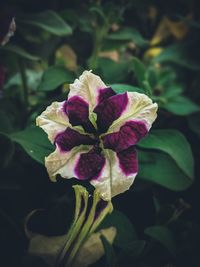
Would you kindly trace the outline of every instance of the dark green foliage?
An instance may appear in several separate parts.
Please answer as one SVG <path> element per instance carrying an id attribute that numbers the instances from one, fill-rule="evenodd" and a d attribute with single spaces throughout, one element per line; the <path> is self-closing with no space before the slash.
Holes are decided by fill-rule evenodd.
<path id="1" fill-rule="evenodd" d="M 27 254 L 29 241 L 24 230 L 24 222 L 27 214 L 36 209 L 41 211 L 34 214 L 31 227 L 41 234 L 52 236 L 64 234 L 70 226 L 74 201 L 71 186 L 79 182 L 73 179 L 67 180 L 59 178 L 57 183 L 50 182 L 44 166 L 44 158 L 55 149 L 45 133 L 35 125 L 35 119 L 51 102 L 66 100 L 69 89 L 69 85 L 85 69 L 92 69 L 94 73 L 98 74 L 107 85 L 112 87 L 116 93 L 133 92 L 144 93 L 153 99 L 159 106 L 158 117 L 149 135 L 137 144 L 139 163 L 139 172 L 134 184 L 128 192 L 114 198 L 114 212 L 104 220 L 99 229 L 114 226 L 118 232 L 112 246 L 103 235 L 101 239 L 106 254 L 92 267 L 124 266 L 131 267 L 200 267 L 199 249 L 200 235 L 199 196 L 200 185 L 199 181 L 200 171 L 198 161 L 200 157 L 200 78 L 200 18 L 198 10 L 198 1 L 114 1 L 64 1 L 60 0 L 50 1 L 8 0 L 0 5 L 0 23 L 4 13 L 15 17 L 17 28 L 15 34 L 6 45 L 0 47 L 0 223 L 0 266 L 13 267 L 50 266 L 39 257 Z M 88 182 L 80 182 L 92 193 L 92 189 Z M 164 30 L 157 31 L 164 19 Z"/>

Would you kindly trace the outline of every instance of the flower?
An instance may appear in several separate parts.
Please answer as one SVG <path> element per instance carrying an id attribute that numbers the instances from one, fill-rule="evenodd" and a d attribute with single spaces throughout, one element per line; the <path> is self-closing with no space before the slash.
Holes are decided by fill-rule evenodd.
<path id="1" fill-rule="evenodd" d="M 45 165 L 51 180 L 56 182 L 56 175 L 59 174 L 64 178 L 70 178 L 74 177 L 80 180 L 88 180 L 92 185 L 98 189 L 103 199 L 108 200 L 114 196 L 128 190 L 138 172 L 137 154 L 135 148 L 135 146 L 142 137 L 146 136 L 152 124 L 156 118 L 157 104 L 153 104 L 151 99 L 145 95 L 135 92 L 128 92 L 121 94 L 116 94 L 111 87 L 107 87 L 99 77 L 90 71 L 84 71 L 83 74 L 70 85 L 70 91 L 67 100 L 62 102 L 53 102 L 36 120 L 36 124 L 42 128 L 48 135 L 49 140 L 56 146 L 55 151 L 45 158 Z"/>

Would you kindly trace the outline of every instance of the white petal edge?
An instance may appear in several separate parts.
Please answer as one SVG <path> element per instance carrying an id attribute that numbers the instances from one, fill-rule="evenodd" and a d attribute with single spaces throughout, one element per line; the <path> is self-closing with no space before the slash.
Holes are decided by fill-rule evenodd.
<path id="1" fill-rule="evenodd" d="M 98 100 L 99 90 L 103 88 L 107 87 L 101 79 L 100 77 L 94 74 L 90 71 L 84 71 L 80 77 L 78 78 L 80 79 L 76 79 L 73 84 L 70 84 L 70 90 L 68 98 L 69 99 L 74 96 L 79 96 L 89 104 L 89 112 L 91 113 L 96 105 L 98 104 Z"/>
<path id="2" fill-rule="evenodd" d="M 137 173 L 133 173 L 129 175 L 125 175 L 119 165 L 119 160 L 116 153 L 111 150 L 104 150 L 105 154 L 106 162 L 101 173 L 100 177 L 98 177 L 98 179 L 91 180 L 91 184 L 98 190 L 102 198 L 107 201 L 112 199 L 112 197 L 113 197 L 124 192 L 128 190 L 133 183 Z"/>
<path id="3" fill-rule="evenodd" d="M 48 135 L 49 140 L 53 143 L 57 134 L 64 131 L 68 126 L 70 126 L 69 120 L 63 109 L 63 108 L 65 101 L 61 102 L 54 102 L 49 106 L 46 108 L 47 109 L 40 114 L 36 119 L 36 125 L 42 128 Z"/>
<path id="4" fill-rule="evenodd" d="M 52 181 L 56 181 L 56 177 L 59 173 L 60 174 L 62 178 L 68 178 L 66 179 L 73 178 L 73 177 L 77 178 L 75 172 L 75 167 L 79 159 L 81 153 L 86 153 L 90 151 L 92 147 L 93 146 L 82 145 L 81 146 L 77 146 L 68 152 L 64 152 L 60 151 L 59 147 L 57 146 L 55 151 L 45 158 L 45 165 L 49 176 Z"/>
<path id="5" fill-rule="evenodd" d="M 139 93 L 135 92 L 129 92 L 127 93 L 128 97 L 128 104 L 126 108 L 118 119 L 114 121 L 110 127 L 109 128 L 107 133 L 106 134 L 119 131 L 120 128 L 125 122 L 133 120 L 135 121 L 139 121 L 143 122 L 146 126 L 148 130 L 151 128 L 152 124 L 155 120 L 157 117 L 157 111 L 158 107 L 157 103 L 153 103 L 151 99 L 147 96 L 144 94 Z"/>

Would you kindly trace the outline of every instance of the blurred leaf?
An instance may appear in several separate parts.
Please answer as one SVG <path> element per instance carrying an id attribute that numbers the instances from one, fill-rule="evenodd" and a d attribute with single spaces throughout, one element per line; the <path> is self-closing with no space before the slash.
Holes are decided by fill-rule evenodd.
<path id="1" fill-rule="evenodd" d="M 113 250 L 111 245 L 113 242 L 117 232 L 115 228 L 113 227 L 108 227 L 110 228 L 102 229 L 97 232 L 92 234 L 84 243 L 77 254 L 75 258 L 75 260 L 73 264 L 73 267 L 85 267 L 90 265 L 96 262 L 97 261 L 106 253 L 106 255 L 109 254 L 109 249 Z M 105 246 L 103 246 L 101 237 L 102 237 L 106 239 L 107 243 Z M 110 247 L 107 250 L 107 245 Z"/>
<path id="2" fill-rule="evenodd" d="M 149 49 L 145 51 L 144 56 L 144 58 L 148 60 L 151 59 L 155 58 L 156 56 L 160 55 L 160 54 L 163 50 L 163 48 L 161 47 L 153 47 L 149 48 Z"/>
<path id="3" fill-rule="evenodd" d="M 181 191 L 187 189 L 192 183 L 192 179 L 185 175 L 177 165 L 173 159 L 171 157 L 164 153 L 139 151 L 139 172 L 138 176 L 143 179 L 149 182 L 155 183 L 174 191 Z"/>
<path id="4" fill-rule="evenodd" d="M 116 62 L 110 59 L 106 58 L 99 58 L 98 61 L 98 69 L 99 73 L 103 80 L 107 83 L 112 83 L 113 81 L 118 82 L 123 82 L 131 71 L 131 63 L 130 61 L 122 62 Z"/>
<path id="5" fill-rule="evenodd" d="M 126 247 L 126 245 L 137 239 L 137 235 L 135 230 L 132 224 L 129 220 L 123 213 L 116 210 L 115 210 L 105 218 L 103 222 L 100 226 L 100 229 L 105 228 L 109 228 L 107 227 L 114 226 L 117 230 L 117 235 L 114 241 L 114 244 L 119 247 L 122 248 Z"/>
<path id="6" fill-rule="evenodd" d="M 72 72 L 69 72 L 66 68 L 58 66 L 52 66 L 54 67 L 49 67 L 44 73 L 40 84 L 38 88 L 38 90 L 45 91 L 51 91 L 55 89 L 59 86 L 65 83 L 70 83 L 74 81 L 75 77 Z"/>
<path id="7" fill-rule="evenodd" d="M 133 41 L 136 45 L 140 47 L 148 45 L 148 41 L 143 38 L 139 31 L 133 28 L 122 28 L 124 29 L 119 29 L 119 30 L 110 34 L 106 37 L 108 40 L 121 41 Z"/>
<path id="8" fill-rule="evenodd" d="M 152 66 L 151 66 L 147 68 L 145 75 L 146 79 L 149 83 L 151 87 L 156 87 L 159 81 L 159 77 L 160 79 L 158 71 Z"/>
<path id="9" fill-rule="evenodd" d="M 77 62 L 77 56 L 74 50 L 68 45 L 63 45 L 57 49 L 56 52 L 56 63 L 58 63 L 58 65 L 62 65 L 66 67 L 67 69 L 72 71 L 76 71 L 78 67 Z"/>
<path id="10" fill-rule="evenodd" d="M 66 243 L 67 233 L 66 235 L 58 236 L 46 236 L 38 234 L 31 239 L 29 243 L 29 247 L 28 252 L 29 250 L 30 255 L 36 255 L 40 257 L 51 266 L 53 267 L 55 264 L 56 259 L 61 250 L 65 244 Z"/>
<path id="11" fill-rule="evenodd" d="M 126 84 L 112 84 L 110 85 L 115 92 L 119 94 L 129 91 L 127 92 L 135 92 L 144 93 L 144 91 L 140 88 L 130 85 Z"/>
<path id="12" fill-rule="evenodd" d="M 31 70 L 27 69 L 29 70 L 26 70 L 27 84 L 29 89 L 30 88 L 32 90 L 36 90 L 37 87 L 40 81 L 42 75 L 41 71 L 35 71 L 30 69 Z M 11 77 L 7 82 L 4 87 L 5 88 L 9 88 L 13 86 L 21 86 L 21 84 L 22 82 L 20 73 L 16 73 L 15 75 L 11 76 Z"/>
<path id="13" fill-rule="evenodd" d="M 14 153 L 14 145 L 12 141 L 5 135 L 1 133 L 0 134 L 0 145 L 1 149 L 0 158 L 0 167 L 3 168 L 7 166 L 12 158 L 12 157 Z"/>
<path id="14" fill-rule="evenodd" d="M 133 58 L 133 67 L 134 73 L 140 87 L 143 87 L 143 83 L 145 80 L 145 75 L 146 69 L 144 64 L 137 58 Z"/>
<path id="15" fill-rule="evenodd" d="M 184 23 L 186 22 L 182 20 L 176 21 L 174 21 L 168 18 L 166 20 L 168 28 L 170 32 L 177 40 L 181 40 L 182 39 L 187 35 L 189 28 L 187 24 L 188 23 Z M 190 14 L 188 15 L 187 15 L 186 19 L 191 19 L 192 17 L 192 15 Z"/>
<path id="16" fill-rule="evenodd" d="M 152 96 L 152 89 L 150 83 L 146 80 L 144 80 L 143 83 L 143 87 L 146 94 L 148 96 L 151 98 Z"/>
<path id="17" fill-rule="evenodd" d="M 151 46 L 155 46 L 158 45 L 170 35 L 170 34 L 167 23 L 167 18 L 165 15 L 160 21 L 154 34 L 150 42 Z"/>
<path id="18" fill-rule="evenodd" d="M 14 141 L 18 143 L 22 146 L 29 156 L 40 163 L 44 164 L 44 160 L 45 156 L 47 156 L 53 151 L 53 147 L 49 141 L 45 133 L 38 127 L 32 127 L 28 128 L 23 131 L 14 133 L 9 135 L 10 138 Z"/>
<path id="19" fill-rule="evenodd" d="M 142 240 L 135 240 L 133 241 L 129 242 L 131 243 L 126 243 L 122 248 L 126 253 L 127 254 L 132 258 L 135 259 L 139 257 L 142 253 L 145 247 L 146 243 L 146 241 Z"/>
<path id="20" fill-rule="evenodd" d="M 184 37 L 187 33 L 189 28 L 188 27 L 183 21 L 174 21 L 167 17 L 168 16 L 163 16 L 160 22 L 152 39 L 151 40 L 151 45 L 153 46 L 158 45 L 164 41 L 171 35 L 175 37 L 175 38 L 179 40 L 184 38 Z"/>
<path id="21" fill-rule="evenodd" d="M 176 243 L 173 234 L 167 227 L 163 226 L 153 226 L 145 229 L 144 233 L 160 243 L 166 248 L 167 248 L 169 252 L 173 255 L 176 253 Z"/>
<path id="22" fill-rule="evenodd" d="M 174 68 L 170 68 L 169 66 L 162 68 L 161 67 L 160 72 L 158 68 L 157 72 L 158 70 L 158 76 L 159 76 L 158 80 L 158 84 L 161 85 L 165 86 L 163 87 L 168 87 L 175 83 L 177 78 L 177 74 L 174 70 Z M 157 70 L 155 69 L 154 69 L 155 71 Z"/>
<path id="23" fill-rule="evenodd" d="M 170 86 L 165 88 L 165 91 L 163 92 L 163 96 L 168 99 L 169 103 L 172 99 L 172 102 L 174 98 L 175 100 L 175 97 L 179 96 L 183 91 L 183 87 L 179 85 L 174 84 Z"/>
<path id="24" fill-rule="evenodd" d="M 120 40 L 116 40 L 107 39 L 103 40 L 102 49 L 102 51 L 109 51 L 118 50 L 123 47 L 127 47 L 128 45 L 127 41 Z"/>
<path id="25" fill-rule="evenodd" d="M 8 133 L 12 132 L 13 128 L 13 127 L 11 123 L 10 119 L 7 113 L 3 111 L 0 110 L 0 132 L 4 133 Z"/>
<path id="26" fill-rule="evenodd" d="M 183 116 L 192 114 L 193 113 L 198 112 L 200 109 L 200 107 L 189 99 L 183 96 L 178 96 L 178 97 L 168 100 L 168 102 L 163 105 L 164 108 L 173 113 L 177 115 Z"/>
<path id="27" fill-rule="evenodd" d="M 194 166 L 193 157 L 190 145 L 185 137 L 179 131 L 171 129 L 167 129 L 165 130 L 157 130 L 151 131 L 151 133 L 139 143 L 139 146 L 143 148 L 160 150 L 168 154 L 176 163 L 179 167 L 185 174 L 191 178 L 193 178 L 194 174 Z"/>
<path id="28" fill-rule="evenodd" d="M 15 45 L 9 45 L 11 44 L 7 45 L 3 47 L 0 48 L 0 52 L 2 51 L 6 51 L 16 54 L 16 55 L 26 59 L 34 61 L 38 61 L 39 59 L 40 58 L 34 55 L 30 54 L 24 50 L 24 49 L 20 47 Z"/>
<path id="29" fill-rule="evenodd" d="M 55 12 L 50 10 L 46 10 L 46 11 L 36 14 L 29 15 L 24 17 L 20 18 L 20 22 L 38 27 L 51 33 L 58 36 L 63 36 L 68 35 L 72 33 L 72 28 Z"/>
<path id="30" fill-rule="evenodd" d="M 116 256 L 112 246 L 108 241 L 106 237 L 103 235 L 100 236 L 100 237 L 103 244 L 104 250 L 105 250 L 106 262 L 106 266 L 109 267 L 114 267 L 118 266 L 116 264 Z"/>
<path id="31" fill-rule="evenodd" d="M 198 113 L 196 114 L 195 114 L 191 116 L 188 117 L 188 121 L 189 125 L 193 132 L 194 131 L 200 138 L 200 114 Z"/>
<path id="32" fill-rule="evenodd" d="M 182 44 L 179 45 L 175 44 L 177 45 L 172 45 L 163 50 L 159 55 L 152 60 L 153 63 L 158 63 L 167 62 L 174 63 L 181 66 L 191 69 L 196 70 L 200 70 L 200 65 L 198 61 L 194 58 L 187 54 L 190 49 L 190 47 L 186 45 Z"/>

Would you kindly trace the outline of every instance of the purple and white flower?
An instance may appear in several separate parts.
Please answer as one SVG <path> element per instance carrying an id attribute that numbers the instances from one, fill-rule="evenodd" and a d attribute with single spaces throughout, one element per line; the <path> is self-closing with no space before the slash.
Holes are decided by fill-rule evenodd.
<path id="1" fill-rule="evenodd" d="M 138 172 L 138 164 L 135 146 L 148 132 L 157 116 L 157 104 L 153 102 L 148 96 L 135 92 L 128 92 L 121 94 L 116 94 L 111 87 L 107 87 L 98 76 L 89 71 L 84 71 L 83 74 L 70 85 L 70 91 L 67 100 L 62 102 L 54 102 L 37 118 L 36 122 L 48 135 L 49 140 L 56 146 L 55 151 L 45 158 L 45 165 L 51 180 L 55 181 L 58 174 L 65 178 L 70 178 L 74 177 L 80 180 L 88 180 L 92 185 L 98 189 L 103 199 L 108 200 L 114 196 L 128 190 Z"/>

